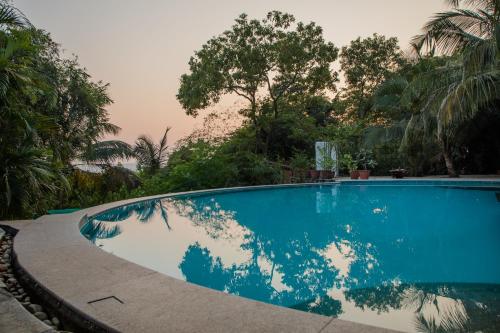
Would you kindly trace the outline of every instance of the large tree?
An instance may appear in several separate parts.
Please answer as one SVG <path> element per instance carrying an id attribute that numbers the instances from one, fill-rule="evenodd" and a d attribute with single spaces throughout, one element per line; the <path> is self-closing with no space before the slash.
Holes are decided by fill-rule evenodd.
<path id="1" fill-rule="evenodd" d="M 398 40 L 394 37 L 388 38 L 374 33 L 373 36 L 362 39 L 359 37 L 351 42 L 348 46 L 343 46 L 340 56 L 340 60 L 341 70 L 344 75 L 346 85 L 343 92 L 344 97 L 348 103 L 348 109 L 353 117 L 364 117 L 369 109 L 366 104 L 377 86 L 383 82 L 404 64 L 404 58 L 398 44 Z"/>
<path id="2" fill-rule="evenodd" d="M 109 85 L 100 81 L 94 81 L 84 68 L 80 66 L 77 59 L 64 59 L 59 56 L 59 47 L 53 43 L 49 35 L 41 31 L 33 31 L 34 42 L 41 51 L 37 53 L 33 67 L 43 88 L 35 93 L 34 110 L 47 117 L 54 123 L 53 132 L 41 136 L 43 142 L 51 148 L 56 158 L 60 160 L 66 165 L 70 165 L 72 161 L 107 134 L 117 134 L 120 128 L 110 122 L 109 115 L 107 108 L 112 102 L 108 92 Z"/>
<path id="3" fill-rule="evenodd" d="M 26 101 L 33 90 L 33 79 L 32 62 L 36 49 L 31 43 L 29 30 L 31 26 L 27 19 L 20 12 L 5 1 L 0 1 L 0 218 L 12 217 L 37 208 L 40 196 L 54 190 L 58 175 L 54 170 L 48 158 L 50 154 L 42 148 L 35 146 L 38 129 L 42 129 L 43 120 L 31 111 Z"/>
<path id="4" fill-rule="evenodd" d="M 301 22 L 295 23 L 295 18 L 289 14 L 274 11 L 268 13 L 264 20 L 249 20 L 246 14 L 240 15 L 231 29 L 209 40 L 189 61 L 190 73 L 181 76 L 181 84 L 177 97 L 188 114 L 195 116 L 198 111 L 218 102 L 223 95 L 235 94 L 248 101 L 248 108 L 241 111 L 258 127 L 259 107 L 264 102 L 271 105 L 274 118 L 279 117 L 281 102 L 287 97 L 301 93 L 316 94 L 333 88 L 338 74 L 330 67 L 337 58 L 338 50 L 332 43 L 324 41 L 322 28 L 313 22 L 306 24 Z"/>
<path id="5" fill-rule="evenodd" d="M 0 0 L 0 217 L 18 217 L 41 213 L 61 197 L 50 192 L 61 194 L 60 190 L 69 186 L 64 175 L 68 174 L 72 161 L 93 145 L 106 133 L 116 133 L 119 128 L 110 123 L 106 107 L 111 101 L 107 92 L 107 84 L 93 81 L 87 71 L 79 65 L 76 59 L 71 60 L 63 59 L 60 55 L 60 47 L 52 41 L 48 33 L 35 29 L 19 11 L 7 2 Z"/>
<path id="6" fill-rule="evenodd" d="M 367 145 L 385 144 L 393 140 L 400 143 L 399 148 L 412 175 L 422 175 L 428 172 L 439 161 L 441 156 L 436 135 L 436 122 L 430 110 L 434 106 L 429 101 L 426 87 L 423 83 L 426 79 L 428 73 L 445 64 L 448 58 L 443 57 L 423 56 L 409 63 L 376 88 L 373 95 L 371 111 L 386 119 L 386 124 L 382 126 L 374 126 L 366 129 L 364 140 Z"/>

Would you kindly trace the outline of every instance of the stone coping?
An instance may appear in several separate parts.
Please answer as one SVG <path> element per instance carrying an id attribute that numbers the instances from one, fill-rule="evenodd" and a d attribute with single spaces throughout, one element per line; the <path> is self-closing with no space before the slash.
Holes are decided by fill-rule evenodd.
<path id="1" fill-rule="evenodd" d="M 228 192 L 317 185 L 319 184 L 304 184 L 273 185 L 219 189 L 169 194 L 125 200 L 106 204 L 63 215 L 46 215 L 23 227 L 15 237 L 14 250 L 15 265 L 33 289 L 78 326 L 98 332 L 315 332 L 395 332 L 389 330 L 277 306 L 231 295 L 179 280 L 127 261 L 99 249 L 80 234 L 80 227 L 88 218 L 113 208 L 136 202 L 173 196 Z M 474 182 L 458 181 L 462 184 L 474 185 Z M 499 186 L 500 182 L 488 182 L 492 186 Z M 341 186 L 351 182 L 340 181 Z M 447 185 L 449 180 L 441 180 Z"/>

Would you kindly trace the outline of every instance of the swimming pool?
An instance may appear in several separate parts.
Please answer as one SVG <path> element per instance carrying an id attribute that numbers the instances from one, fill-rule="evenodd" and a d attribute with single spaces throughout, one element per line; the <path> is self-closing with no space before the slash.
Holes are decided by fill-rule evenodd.
<path id="1" fill-rule="evenodd" d="M 112 209 L 93 217 L 81 229 L 82 234 L 102 249 L 133 262 L 176 278 L 217 290 L 264 302 L 367 324 L 409 332 L 420 331 L 433 325 L 452 331 L 460 325 L 471 331 L 495 332 L 500 330 L 500 184 L 475 182 L 380 182 L 357 182 L 187 194 L 140 202 Z"/>

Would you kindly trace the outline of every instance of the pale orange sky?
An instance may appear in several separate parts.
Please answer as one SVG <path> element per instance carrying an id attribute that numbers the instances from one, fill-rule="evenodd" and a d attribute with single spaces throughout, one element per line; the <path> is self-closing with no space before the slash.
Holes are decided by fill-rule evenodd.
<path id="1" fill-rule="evenodd" d="M 133 143 L 138 135 L 147 134 L 159 139 L 166 126 L 172 126 L 169 139 L 170 143 L 190 133 L 194 126 L 202 121 L 201 117 L 196 119 L 186 116 L 175 97 L 179 84 L 179 77 L 188 70 L 187 64 L 190 57 L 207 40 L 229 28 L 237 16 L 244 12 L 252 18 L 263 18 L 269 10 L 279 10 L 294 14 L 298 20 L 315 22 L 324 28 L 325 39 L 332 42 L 339 48 L 359 36 L 365 37 L 375 33 L 399 37 L 401 48 L 406 49 L 410 38 L 417 33 L 430 16 L 446 8 L 442 0 L 327 0 L 309 1 L 287 0 L 223 0 L 219 1 L 197 0 L 172 1 L 166 0 L 14 0 L 14 5 L 24 12 L 34 25 L 50 32 L 54 40 L 62 45 L 66 56 L 77 54 L 80 62 L 94 78 L 111 84 L 110 93 L 115 103 L 109 107 L 112 121 L 123 129 L 117 138 Z M 218 108 L 232 107 L 228 102 Z"/>

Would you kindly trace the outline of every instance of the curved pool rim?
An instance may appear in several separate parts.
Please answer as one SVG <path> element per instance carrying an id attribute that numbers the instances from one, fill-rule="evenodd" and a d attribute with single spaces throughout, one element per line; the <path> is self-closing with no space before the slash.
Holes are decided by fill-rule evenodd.
<path id="1" fill-rule="evenodd" d="M 38 288 L 38 292 L 52 299 L 52 303 L 76 318 L 77 324 L 91 326 L 98 331 L 112 331 L 133 332 L 139 330 L 155 332 L 172 331 L 196 331 L 201 329 L 205 331 L 240 330 L 245 332 L 278 330 L 324 332 L 339 330 L 345 332 L 392 332 L 389 330 L 277 306 L 227 294 L 179 280 L 135 264 L 106 252 L 91 244 L 80 232 L 80 227 L 92 217 L 121 206 L 149 200 L 171 197 L 204 195 L 218 193 L 320 185 L 315 183 L 225 188 L 165 194 L 119 201 L 89 208 L 67 215 L 43 216 L 17 234 L 14 246 L 16 266 Z M 362 181 L 342 180 L 323 184 L 356 185 L 367 185 L 472 186 L 500 188 L 500 181 L 481 179 L 414 179 L 392 180 L 383 179 Z"/>

